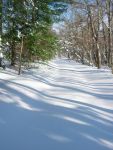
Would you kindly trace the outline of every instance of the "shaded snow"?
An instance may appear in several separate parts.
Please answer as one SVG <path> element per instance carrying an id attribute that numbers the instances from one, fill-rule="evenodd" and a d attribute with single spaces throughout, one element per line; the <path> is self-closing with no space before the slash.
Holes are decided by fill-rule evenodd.
<path id="1" fill-rule="evenodd" d="M 113 150 L 113 76 L 109 70 L 102 69 L 98 70 L 94 67 L 90 67 L 83 65 L 64 59 L 55 59 L 47 65 L 41 65 L 41 67 L 37 69 L 32 69 L 20 76 L 16 75 L 16 72 L 12 72 L 11 68 L 6 70 L 7 71 L 0 70 L 0 138 L 0 150 L 68 150 Z"/>

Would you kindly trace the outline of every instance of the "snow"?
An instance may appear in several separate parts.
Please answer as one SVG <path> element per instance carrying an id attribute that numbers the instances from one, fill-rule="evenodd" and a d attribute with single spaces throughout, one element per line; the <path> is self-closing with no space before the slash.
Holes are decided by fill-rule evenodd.
<path id="1" fill-rule="evenodd" d="M 111 73 L 111 71 L 103 68 L 99 70 L 94 67 L 85 66 L 70 60 L 64 58 L 60 59 L 57 58 L 45 65 L 40 64 L 39 68 L 26 71 L 19 77 L 16 72 L 12 70 L 7 68 L 6 71 L 0 69 L 0 150 L 68 150 L 113 150 L 113 76 Z"/>

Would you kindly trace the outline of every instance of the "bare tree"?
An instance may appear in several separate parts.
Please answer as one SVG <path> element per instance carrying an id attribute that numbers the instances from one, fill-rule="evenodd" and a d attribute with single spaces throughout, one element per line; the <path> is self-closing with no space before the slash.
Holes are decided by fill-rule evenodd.
<path id="1" fill-rule="evenodd" d="M 73 9 L 72 9 L 74 17 L 73 16 L 74 19 L 65 23 L 65 27 L 62 32 L 63 32 L 63 35 L 61 35 L 62 41 L 64 47 L 69 50 L 71 57 L 72 58 L 82 62 L 83 63 L 85 63 L 94 65 L 99 68 L 103 65 L 107 65 L 113 69 L 113 19 L 113 1 L 111 0 L 99 0 L 91 1 L 85 0 L 77 1 L 71 0 L 70 3 Z"/>

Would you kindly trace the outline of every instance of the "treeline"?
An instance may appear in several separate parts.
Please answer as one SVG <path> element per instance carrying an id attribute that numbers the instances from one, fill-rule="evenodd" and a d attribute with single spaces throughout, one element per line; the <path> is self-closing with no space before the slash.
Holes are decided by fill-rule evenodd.
<path id="1" fill-rule="evenodd" d="M 63 46 L 62 48 L 64 53 L 68 53 L 68 56 L 72 58 L 82 62 L 82 63 L 86 63 L 90 65 L 94 65 L 99 68 L 103 65 L 109 66 L 112 70 L 113 73 L 113 1 L 111 0 L 94 0 L 90 1 L 86 0 L 80 0 L 78 1 L 70 0 L 71 4 L 71 18 L 75 18 L 69 20 L 65 22 L 65 27 L 60 33 L 61 39 L 60 37 L 60 42 Z"/>
<path id="2" fill-rule="evenodd" d="M 54 2 L 51 0 L 1 0 L 0 3 L 0 40 L 1 38 L 0 48 L 4 53 L 7 59 L 11 60 L 11 65 L 14 67 L 17 61 L 25 62 L 29 62 L 35 60 L 35 59 L 40 60 L 47 60 L 51 58 L 55 55 L 57 47 L 57 39 L 51 28 L 53 19 L 53 16 L 60 14 L 57 10 L 51 8 L 49 4 L 53 4 L 50 2 Z"/>

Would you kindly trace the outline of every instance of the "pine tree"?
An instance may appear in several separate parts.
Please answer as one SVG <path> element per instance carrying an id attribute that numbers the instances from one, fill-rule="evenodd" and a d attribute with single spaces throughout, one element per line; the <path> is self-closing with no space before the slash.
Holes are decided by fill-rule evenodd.
<path id="1" fill-rule="evenodd" d="M 45 48 L 50 47 L 48 48 L 52 47 L 53 43 L 49 42 L 51 41 L 50 39 L 54 40 L 57 39 L 53 36 L 50 28 L 52 21 L 52 14 L 49 5 L 51 1 L 52 0 L 31 0 L 33 1 L 27 0 L 7 0 L 5 4 L 4 23 L 4 31 L 5 29 L 4 36 L 4 41 L 9 43 L 11 61 L 11 65 L 15 65 L 16 59 L 16 54 L 18 50 L 19 49 L 20 49 L 22 35 L 23 36 L 25 37 L 23 39 L 25 43 L 23 49 L 24 49 L 24 53 L 28 53 L 28 54 L 31 58 L 31 54 L 37 56 L 35 55 L 39 55 L 37 57 L 43 59 L 41 58 L 46 59 L 50 58 L 50 52 L 53 53 L 49 48 L 48 50 Z M 42 42 L 44 37 L 45 38 L 46 38 L 47 35 L 49 37 L 50 34 L 50 37 L 45 40 L 44 38 L 44 40 L 46 44 L 46 47 L 41 48 L 41 46 L 43 46 Z M 31 39 L 35 39 L 34 41 Z M 52 38 L 51 38 L 52 36 L 54 37 Z M 44 35 L 45 32 L 45 37 Z M 44 52 L 45 50 L 45 54 Z"/>

